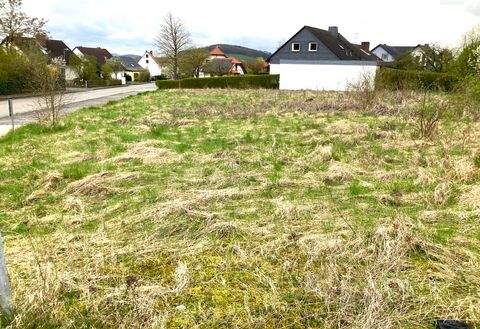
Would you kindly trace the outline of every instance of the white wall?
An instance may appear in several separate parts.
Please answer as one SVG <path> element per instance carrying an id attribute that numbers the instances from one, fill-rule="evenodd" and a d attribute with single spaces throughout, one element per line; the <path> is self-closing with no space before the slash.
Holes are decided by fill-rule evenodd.
<path id="1" fill-rule="evenodd" d="M 142 57 L 138 63 L 141 67 L 148 70 L 149 72 L 151 77 L 160 76 L 162 73 L 162 67 L 160 67 L 153 57 L 154 56 L 150 52 L 146 52 Z"/>
<path id="2" fill-rule="evenodd" d="M 65 80 L 68 81 L 72 81 L 78 78 L 78 76 L 75 70 L 70 67 L 67 66 L 65 69 Z"/>
<path id="3" fill-rule="evenodd" d="M 386 62 L 392 62 L 395 60 L 392 55 L 389 54 L 385 49 L 381 47 L 377 47 L 371 52 L 379 58 Z"/>
<path id="4" fill-rule="evenodd" d="M 280 89 L 285 90 L 321 90 L 344 91 L 348 89 L 349 85 L 358 81 L 362 75 L 366 74 L 374 76 L 376 72 L 377 66 L 373 64 L 361 62 L 357 64 L 349 64 L 353 62 L 339 64 L 313 63 L 302 63 L 294 64 L 281 62 L 281 64 L 270 64 L 270 74 L 280 74 Z"/>

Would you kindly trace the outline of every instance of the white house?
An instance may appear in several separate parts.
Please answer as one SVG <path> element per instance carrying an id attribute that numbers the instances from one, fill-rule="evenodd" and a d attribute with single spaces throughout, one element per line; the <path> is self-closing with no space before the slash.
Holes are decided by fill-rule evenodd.
<path id="1" fill-rule="evenodd" d="M 392 62 L 396 60 L 402 56 L 412 52 L 418 47 L 410 46 L 390 46 L 385 44 L 381 44 L 372 49 L 371 53 L 380 59 L 384 62 Z"/>
<path id="2" fill-rule="evenodd" d="M 360 46 L 352 44 L 340 34 L 337 27 L 331 27 L 327 30 L 305 26 L 292 37 L 274 53 L 269 58 L 270 74 L 280 74 L 280 89 L 289 90 L 331 90 L 342 91 L 347 90 L 350 85 L 357 82 L 363 75 L 375 75 L 379 60 L 369 52 L 369 42 L 364 42 Z"/>
<path id="3" fill-rule="evenodd" d="M 165 73 L 165 67 L 162 65 L 160 57 L 155 53 L 152 51 L 146 51 L 145 53 L 140 60 L 139 59 L 138 65 L 145 69 L 147 69 L 150 73 L 151 78 L 154 78 L 160 76 Z"/>

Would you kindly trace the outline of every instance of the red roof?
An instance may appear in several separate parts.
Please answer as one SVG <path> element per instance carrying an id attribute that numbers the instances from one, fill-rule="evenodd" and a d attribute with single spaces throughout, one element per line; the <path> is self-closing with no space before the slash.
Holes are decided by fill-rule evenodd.
<path id="1" fill-rule="evenodd" d="M 222 56 L 227 57 L 225 53 L 217 46 L 218 47 L 216 47 L 210 51 L 210 55 L 213 56 Z"/>
<path id="2" fill-rule="evenodd" d="M 235 57 L 230 57 L 232 64 L 244 64 L 240 61 Z"/>

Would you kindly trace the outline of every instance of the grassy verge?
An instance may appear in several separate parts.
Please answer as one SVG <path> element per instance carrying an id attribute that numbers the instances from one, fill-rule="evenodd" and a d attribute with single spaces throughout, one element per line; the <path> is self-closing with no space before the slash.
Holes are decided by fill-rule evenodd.
<path id="1" fill-rule="evenodd" d="M 478 325 L 480 314 L 480 236 L 479 123 L 465 117 L 443 120 L 434 141 L 419 140 L 408 116 L 393 115 L 419 100 L 414 95 L 404 100 L 391 93 L 379 107 L 382 114 L 364 112 L 346 94 L 266 91 L 189 91 L 152 92 L 99 108 L 81 110 L 64 119 L 61 126 L 51 130 L 32 124 L 0 140 L 0 228 L 6 237 L 6 251 L 13 286 L 16 314 L 9 324 L 12 328 L 60 327 L 155 328 L 226 327 L 429 328 L 434 317 L 461 318 Z"/>

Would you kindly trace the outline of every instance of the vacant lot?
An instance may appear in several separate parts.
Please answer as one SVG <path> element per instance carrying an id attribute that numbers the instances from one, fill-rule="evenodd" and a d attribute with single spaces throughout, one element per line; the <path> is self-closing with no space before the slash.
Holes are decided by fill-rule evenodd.
<path id="1" fill-rule="evenodd" d="M 433 140 L 419 138 L 413 110 L 421 104 L 421 97 L 413 94 L 388 94 L 368 112 L 360 102 L 345 94 L 262 91 L 166 91 L 141 95 L 102 107 L 82 110 L 64 119 L 60 127 L 48 129 L 33 124 L 0 141 L 0 227 L 5 236 L 7 259 L 13 286 L 16 317 L 9 323 L 13 328 L 54 327 L 89 328 L 229 327 L 252 328 L 320 327 L 327 328 L 429 328 L 433 318 L 461 318 L 478 325 L 480 317 L 480 124 L 467 114 L 454 114 L 443 120 Z M 435 95 L 435 106 L 446 106 L 446 96 Z"/>

